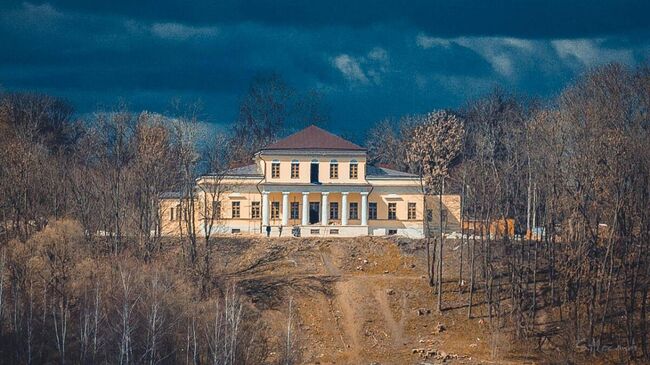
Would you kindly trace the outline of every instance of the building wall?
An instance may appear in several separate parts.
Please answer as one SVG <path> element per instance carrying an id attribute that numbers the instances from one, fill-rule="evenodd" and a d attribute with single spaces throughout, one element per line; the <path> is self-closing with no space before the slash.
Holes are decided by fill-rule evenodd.
<path id="1" fill-rule="evenodd" d="M 424 220 L 426 216 L 424 198 L 422 194 L 406 193 L 392 193 L 388 191 L 380 193 L 371 193 L 368 200 L 369 203 L 377 202 L 377 220 L 369 220 L 369 225 L 370 233 L 376 235 L 381 235 L 388 234 L 388 230 L 397 230 L 397 234 L 412 237 L 423 237 L 425 227 Z M 460 195 L 443 195 L 442 198 L 443 209 L 447 211 L 447 217 L 444 223 L 446 232 L 460 232 Z M 439 207 L 438 198 L 436 195 L 435 200 L 432 196 L 427 199 L 426 209 L 431 211 L 432 221 L 429 222 L 429 227 L 431 231 L 439 230 Z M 388 203 L 396 203 L 396 220 L 388 220 Z M 408 203 L 414 203 L 416 208 L 416 215 L 415 219 L 408 219 Z"/>
<path id="2" fill-rule="evenodd" d="M 329 219 L 329 225 L 316 234 L 311 234 L 310 226 L 300 231 L 307 236 L 318 236 L 327 235 L 330 229 L 340 227 L 338 235 L 342 237 L 350 235 L 359 235 L 360 228 L 367 234 L 376 235 L 384 235 L 395 229 L 397 234 L 417 238 L 423 236 L 423 232 L 425 213 L 423 196 L 417 192 L 418 186 L 395 180 L 391 186 L 390 181 L 383 181 L 381 185 L 374 187 L 368 198 L 368 203 L 377 203 L 377 219 L 369 219 L 368 227 L 352 227 L 361 225 L 361 194 L 352 192 L 348 194 L 348 204 L 352 202 L 358 203 L 358 219 L 349 219 L 347 228 L 341 227 L 342 205 L 342 194 L 333 192 L 328 195 L 328 202 L 339 202 L 339 219 Z M 255 180 L 245 180 L 223 181 L 224 191 L 218 194 L 207 194 L 199 189 L 195 216 L 197 232 L 203 234 L 205 218 L 203 202 L 216 195 L 221 203 L 221 217 L 215 220 L 212 230 L 215 234 L 233 233 L 233 229 L 245 234 L 266 234 L 262 231 L 261 218 L 251 218 L 253 202 L 259 202 L 261 215 L 262 196 L 257 189 Z M 185 222 L 177 219 L 177 208 L 180 204 L 179 199 L 162 199 L 161 204 L 161 226 L 163 235 L 179 235 L 186 232 Z M 460 231 L 460 197 L 456 195 L 443 195 L 443 208 L 448 210 L 447 231 Z M 291 226 L 302 224 L 302 192 L 292 192 L 289 196 L 289 210 L 293 201 L 299 203 L 298 218 L 289 218 L 289 226 L 283 230 L 283 235 L 291 235 Z M 280 208 L 277 218 L 271 217 L 272 235 L 277 236 L 282 217 L 282 192 L 270 192 L 269 197 L 269 211 L 273 202 L 277 202 Z M 431 227 L 438 227 L 438 206 L 437 195 L 427 200 L 427 208 L 432 210 L 433 221 Z M 396 220 L 388 220 L 388 203 L 396 203 Z M 240 202 L 240 218 L 232 218 L 232 201 Z M 408 220 L 408 203 L 416 203 L 416 218 Z M 309 193 L 309 202 L 318 202 L 322 204 L 322 195 L 318 193 Z M 173 208 L 174 212 L 174 219 L 170 216 Z M 205 191 L 215 191 L 206 188 Z M 329 205 L 327 208 L 329 218 Z"/>
<path id="3" fill-rule="evenodd" d="M 480 236 L 481 235 L 489 236 L 493 238 L 501 238 L 507 235 L 507 236 L 514 239 L 515 233 L 515 220 L 511 218 L 506 219 L 498 219 L 490 221 L 486 221 L 473 219 L 464 221 L 463 224 L 464 229 L 467 234 Z"/>
<path id="4" fill-rule="evenodd" d="M 310 183 L 311 163 L 314 159 L 319 161 L 319 181 L 325 184 L 329 183 L 344 184 L 365 184 L 366 160 L 365 156 L 324 156 L 316 154 L 312 156 L 308 155 L 304 156 L 286 155 L 265 155 L 259 157 L 257 162 L 261 170 L 265 175 L 266 181 L 270 183 Z M 339 174 L 337 179 L 330 179 L 330 162 L 335 159 L 338 163 Z M 349 179 L 350 167 L 350 162 L 355 159 L 358 164 L 358 177 L 355 179 Z M 280 162 L 280 178 L 272 178 L 272 170 L 271 166 L 274 160 Z M 299 163 L 299 178 L 291 178 L 291 163 L 296 159 Z"/>
<path id="5" fill-rule="evenodd" d="M 461 199 L 460 195 L 443 195 L 442 198 L 443 209 L 447 211 L 447 219 L 445 225 L 445 232 L 461 232 Z M 434 231 L 439 231 L 439 211 L 440 213 L 438 195 L 427 197 L 427 209 L 431 209 L 433 218 L 430 227 Z"/>
<path id="6" fill-rule="evenodd" d="M 243 233 L 260 233 L 261 219 L 252 219 L 251 214 L 253 202 L 260 202 L 260 212 L 261 210 L 261 196 L 256 185 L 260 179 L 219 179 L 218 183 L 211 185 L 212 178 L 204 177 L 197 181 L 198 188 L 196 193 L 195 216 L 196 231 L 202 234 L 205 230 L 205 225 L 212 226 L 212 233 L 231 233 L 233 229 L 238 229 Z M 161 231 L 163 235 L 172 235 L 176 236 L 187 233 L 186 221 L 179 220 L 177 216 L 178 207 L 188 202 L 182 202 L 179 198 L 161 200 Z M 221 213 L 220 218 L 215 218 L 210 224 L 208 219 L 212 217 L 211 209 L 213 200 L 220 201 Z M 240 203 L 240 218 L 232 218 L 232 204 L 235 200 Z M 172 209 L 176 219 L 171 219 Z"/>
<path id="7" fill-rule="evenodd" d="M 351 191 L 348 195 L 348 204 L 354 202 L 358 203 L 358 219 L 349 219 L 347 228 L 333 228 L 340 236 L 366 234 L 381 235 L 396 231 L 401 235 L 412 237 L 423 237 L 425 227 L 424 220 L 427 216 L 419 179 L 406 177 L 395 178 L 377 177 L 366 177 L 366 156 L 341 156 L 334 154 L 325 156 L 317 154 L 302 156 L 290 155 L 257 155 L 256 160 L 266 177 L 219 178 L 204 176 L 197 180 L 197 201 L 195 219 L 197 232 L 203 233 L 206 220 L 204 202 L 208 201 L 208 207 L 212 207 L 211 200 L 215 198 L 220 201 L 221 216 L 214 221 L 212 229 L 213 233 L 232 233 L 234 229 L 241 233 L 256 234 L 263 234 L 261 224 L 262 197 L 260 191 L 263 187 L 258 184 L 264 182 L 288 185 L 309 184 L 312 158 L 319 160 L 319 181 L 323 190 L 327 192 L 327 184 L 334 184 L 340 189 L 340 185 L 371 185 L 367 203 L 377 203 L 377 219 L 369 219 L 367 227 L 360 227 L 362 210 L 360 193 Z M 161 230 L 164 235 L 181 235 L 187 231 L 185 222 L 178 219 L 178 207 L 181 201 L 177 198 L 161 200 Z M 446 231 L 460 231 L 460 195 L 444 195 L 442 199 L 443 207 L 447 212 Z M 316 234 L 310 229 L 301 229 L 301 234 L 309 235 L 327 235 L 331 227 L 341 227 L 342 205 L 342 194 L 338 192 L 329 192 L 328 202 L 339 202 L 338 219 L 329 219 L 329 224 Z M 274 235 L 279 234 L 278 229 L 282 221 L 282 192 L 269 192 L 269 212 L 275 201 L 281 208 L 277 217 L 270 216 L 269 220 Z M 293 202 L 298 203 L 298 218 L 289 218 L 288 226 L 301 225 L 302 219 L 302 192 L 300 187 L 296 187 L 296 191 L 290 193 L 288 210 Z M 439 228 L 439 209 L 437 196 L 427 197 L 426 209 L 431 211 L 432 220 L 429 226 L 433 232 Z M 334 158 L 339 164 L 339 179 L 330 179 L 330 162 Z M 357 179 L 349 179 L 350 160 L 357 160 L 359 168 Z M 291 164 L 292 160 L 298 160 L 300 165 L 299 179 L 291 179 Z M 280 162 L 280 178 L 271 178 L 271 163 L 275 160 Z M 232 204 L 235 200 L 240 204 L 240 218 L 232 218 Z M 388 220 L 389 203 L 396 203 L 396 220 Z M 322 194 L 317 192 L 309 193 L 309 202 L 318 202 L 322 204 Z M 253 202 L 259 202 L 260 218 L 251 218 Z M 415 219 L 408 219 L 408 203 L 415 203 Z M 282 235 L 291 235 L 291 229 L 287 227 Z M 327 209 L 329 218 L 329 203 L 327 207 L 320 207 L 320 218 L 323 209 Z M 173 209 L 175 217 L 170 217 Z"/>

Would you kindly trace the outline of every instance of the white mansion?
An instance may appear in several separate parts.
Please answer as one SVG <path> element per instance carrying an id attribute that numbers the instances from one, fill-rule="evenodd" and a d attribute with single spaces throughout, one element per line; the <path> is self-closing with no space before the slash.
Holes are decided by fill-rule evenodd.
<path id="1" fill-rule="evenodd" d="M 205 175 L 197 179 L 197 197 L 199 206 L 212 206 L 216 213 L 209 219 L 197 208 L 196 221 L 200 229 L 213 229 L 216 233 L 267 234 L 267 226 L 272 236 L 282 235 L 321 236 L 402 235 L 415 238 L 424 237 L 425 217 L 430 220 L 430 226 L 437 227 L 438 203 L 427 203 L 428 213 L 424 213 L 424 197 L 418 176 L 382 167 L 367 165 L 365 149 L 317 127 L 310 126 L 257 152 L 253 157 L 254 164 L 232 169 L 219 176 Z M 180 235 L 185 229 L 181 209 L 181 200 L 177 194 L 164 195 L 161 205 L 162 232 L 167 235 Z M 445 195 L 443 199 L 443 215 L 446 230 L 457 230 L 459 225 L 460 201 L 459 195 Z M 219 198 L 210 204 L 209 190 L 210 184 L 220 184 Z"/>

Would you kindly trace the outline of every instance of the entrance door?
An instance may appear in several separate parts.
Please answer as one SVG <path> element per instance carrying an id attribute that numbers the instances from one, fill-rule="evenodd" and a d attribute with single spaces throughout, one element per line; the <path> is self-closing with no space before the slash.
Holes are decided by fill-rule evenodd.
<path id="1" fill-rule="evenodd" d="M 317 202 L 310 202 L 309 205 L 309 223 L 312 224 L 318 223 L 320 219 L 319 215 L 320 211 L 319 207 L 321 203 Z"/>
<path id="2" fill-rule="evenodd" d="M 313 162 L 311 163 L 310 178 L 310 182 L 313 183 L 319 183 L 319 166 L 318 162 Z"/>

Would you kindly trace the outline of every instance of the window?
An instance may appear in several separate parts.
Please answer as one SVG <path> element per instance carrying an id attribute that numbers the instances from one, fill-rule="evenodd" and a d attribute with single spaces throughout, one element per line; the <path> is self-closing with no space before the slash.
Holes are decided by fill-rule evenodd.
<path id="1" fill-rule="evenodd" d="M 372 220 L 376 220 L 377 218 L 377 204 L 376 202 L 372 202 L 370 203 L 369 204 L 369 214 L 368 218 Z"/>
<path id="2" fill-rule="evenodd" d="M 280 162 L 274 162 L 276 161 L 272 162 L 271 171 L 271 177 L 274 178 L 279 178 L 280 176 Z"/>
<path id="3" fill-rule="evenodd" d="M 232 218 L 240 218 L 240 202 L 238 201 L 234 201 L 236 202 L 232 202 Z"/>
<path id="4" fill-rule="evenodd" d="M 254 219 L 259 219 L 261 215 L 260 201 L 253 201 L 251 204 L 251 218 Z"/>
<path id="5" fill-rule="evenodd" d="M 299 163 L 297 160 L 293 160 L 291 164 L 291 178 L 294 179 L 298 179 L 299 177 Z"/>
<path id="6" fill-rule="evenodd" d="M 338 179 L 338 163 L 336 160 L 332 160 L 330 163 L 330 178 L 333 179 Z"/>
<path id="7" fill-rule="evenodd" d="M 281 203 L 276 201 L 271 203 L 271 219 L 275 219 L 279 218 L 280 204 Z"/>
<path id="8" fill-rule="evenodd" d="M 212 204 L 213 213 L 214 219 L 221 219 L 221 202 L 217 201 L 213 201 Z"/>
<path id="9" fill-rule="evenodd" d="M 176 220 L 181 220 L 182 216 L 182 212 L 181 205 L 179 204 L 177 205 L 176 206 Z"/>
<path id="10" fill-rule="evenodd" d="M 330 234 L 337 235 L 339 234 L 339 229 L 331 229 L 330 232 Z"/>
<path id="11" fill-rule="evenodd" d="M 313 160 L 311 161 L 310 170 L 310 182 L 313 183 L 319 183 L 319 165 L 318 160 Z"/>
<path id="12" fill-rule="evenodd" d="M 388 229 L 387 232 L 388 235 L 395 235 L 397 234 L 397 230 L 395 229 Z"/>
<path id="13" fill-rule="evenodd" d="M 330 216 L 329 218 L 334 220 L 339 219 L 339 212 L 338 207 L 339 209 L 338 202 L 330 202 Z"/>
<path id="14" fill-rule="evenodd" d="M 242 231 L 239 229 L 232 229 L 231 232 L 233 234 L 238 234 Z"/>
<path id="15" fill-rule="evenodd" d="M 290 214 L 290 218 L 293 219 L 298 219 L 299 217 L 299 203 L 297 202 L 291 202 Z"/>
<path id="16" fill-rule="evenodd" d="M 388 219 L 391 220 L 396 220 L 396 203 L 388 203 Z"/>
<path id="17" fill-rule="evenodd" d="M 358 203 L 356 202 L 351 202 L 349 205 L 349 219 L 358 219 Z"/>
<path id="18" fill-rule="evenodd" d="M 311 229 L 310 232 L 310 234 L 319 234 L 320 232 L 320 230 L 318 229 Z"/>
<path id="19" fill-rule="evenodd" d="M 415 220 L 416 218 L 416 203 L 413 203 L 409 202 L 408 205 L 408 219 L 411 220 Z"/>
<path id="20" fill-rule="evenodd" d="M 358 177 L 358 164 L 356 160 L 352 160 L 350 163 L 350 167 L 349 176 L 350 179 L 357 179 Z"/>
<path id="21" fill-rule="evenodd" d="M 174 208 L 172 208 L 174 207 L 170 208 L 170 221 L 173 221 L 175 219 L 174 212 Z"/>

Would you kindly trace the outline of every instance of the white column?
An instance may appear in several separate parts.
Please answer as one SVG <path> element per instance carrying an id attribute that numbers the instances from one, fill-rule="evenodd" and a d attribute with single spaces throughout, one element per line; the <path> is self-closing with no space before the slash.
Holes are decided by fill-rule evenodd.
<path id="1" fill-rule="evenodd" d="M 361 192 L 361 225 L 368 225 L 368 192 Z"/>
<path id="2" fill-rule="evenodd" d="M 342 199 L 341 204 L 342 204 L 341 213 L 342 214 L 341 219 L 341 224 L 344 226 L 348 225 L 348 214 L 349 216 L 348 209 L 348 192 L 342 192 L 341 195 L 342 195 Z"/>
<path id="3" fill-rule="evenodd" d="M 262 195 L 262 224 L 263 228 L 264 228 L 269 225 L 269 193 L 267 192 L 263 192 Z"/>
<path id="4" fill-rule="evenodd" d="M 283 192 L 282 195 L 282 223 L 280 223 L 284 226 L 287 226 L 289 221 L 289 192 Z"/>
<path id="5" fill-rule="evenodd" d="M 304 226 L 308 225 L 309 219 L 309 192 L 303 192 L 302 195 L 302 225 Z"/>
<path id="6" fill-rule="evenodd" d="M 328 223 L 329 210 L 328 203 L 328 198 L 329 192 L 322 192 L 322 201 L 321 206 L 322 204 L 321 211 L 321 225 L 327 225 Z"/>

